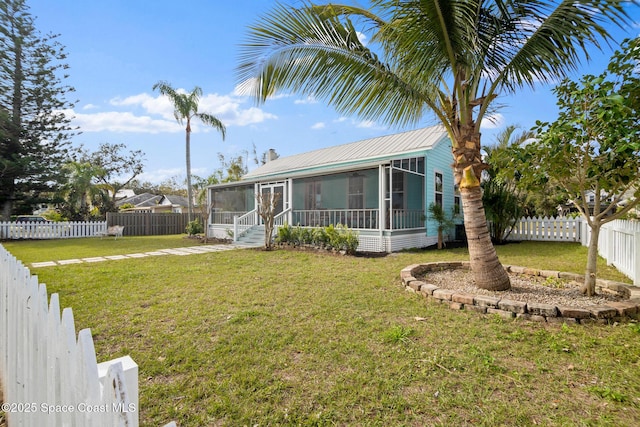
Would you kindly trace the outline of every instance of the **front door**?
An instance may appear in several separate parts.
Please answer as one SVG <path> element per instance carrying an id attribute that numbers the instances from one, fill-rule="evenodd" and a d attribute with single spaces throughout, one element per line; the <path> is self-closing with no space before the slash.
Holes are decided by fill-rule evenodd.
<path id="1" fill-rule="evenodd" d="M 274 214 L 277 215 L 283 212 L 284 208 L 284 199 L 285 197 L 284 184 L 268 184 L 261 187 L 261 192 L 263 199 L 270 196 L 271 194 L 275 194 L 277 198 L 275 210 Z"/>

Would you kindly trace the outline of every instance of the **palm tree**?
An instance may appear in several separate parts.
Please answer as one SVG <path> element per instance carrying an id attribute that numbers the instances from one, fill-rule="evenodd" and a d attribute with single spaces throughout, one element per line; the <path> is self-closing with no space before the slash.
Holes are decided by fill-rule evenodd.
<path id="1" fill-rule="evenodd" d="M 186 168 L 187 186 L 188 208 L 188 221 L 191 221 L 193 210 L 193 200 L 191 180 L 190 140 L 191 130 L 191 120 L 196 117 L 203 123 L 213 127 L 220 131 L 223 140 L 225 139 L 226 129 L 223 123 L 217 118 L 210 114 L 198 112 L 199 100 L 203 93 L 201 88 L 197 86 L 189 93 L 182 93 L 176 90 L 167 82 L 160 81 L 153 86 L 153 90 L 158 90 L 163 95 L 169 98 L 174 107 L 174 116 L 181 126 L 186 120 Z"/>
<path id="2" fill-rule="evenodd" d="M 278 5 L 249 29 L 248 38 L 243 44 L 238 69 L 239 80 L 246 83 L 256 101 L 262 102 L 279 91 L 291 91 L 325 100 L 343 114 L 350 114 L 396 126 L 417 125 L 430 110 L 445 127 L 452 142 L 454 176 L 461 192 L 471 263 L 477 286 L 487 289 L 504 290 L 510 287 L 509 278 L 499 261 L 489 236 L 481 194 L 480 177 L 487 165 L 481 159 L 480 122 L 495 112 L 494 101 L 499 94 L 509 94 L 524 86 L 533 86 L 537 82 L 549 83 L 577 68 L 582 53 L 588 58 L 587 46 L 611 39 L 603 24 L 610 22 L 623 23 L 630 21 L 621 0 L 559 0 L 373 0 L 369 9 L 345 5 L 315 5 L 304 1 L 300 8 Z M 355 26 L 368 36 L 370 44 L 364 45 Z"/>
<path id="3" fill-rule="evenodd" d="M 65 200 L 65 209 L 71 220 L 88 220 L 91 208 L 97 200 L 103 199 L 103 196 L 108 195 L 107 189 L 102 185 L 95 183 L 95 178 L 103 173 L 103 169 L 92 165 L 88 162 L 77 162 L 73 161 L 63 165 L 63 172 L 67 175 L 67 180 L 66 184 L 62 186 L 59 192 L 60 196 Z"/>

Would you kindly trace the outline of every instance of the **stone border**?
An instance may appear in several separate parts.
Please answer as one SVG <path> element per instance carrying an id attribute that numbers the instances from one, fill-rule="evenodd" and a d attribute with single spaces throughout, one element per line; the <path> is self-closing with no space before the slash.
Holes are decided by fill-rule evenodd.
<path id="1" fill-rule="evenodd" d="M 482 295 L 475 295 L 464 292 L 441 288 L 417 279 L 430 271 L 440 271 L 450 269 L 470 269 L 470 262 L 432 262 L 411 265 L 401 270 L 400 276 L 406 290 L 423 295 L 426 299 L 431 299 L 448 305 L 452 309 L 460 310 L 464 309 L 485 314 L 495 314 L 507 319 L 515 318 L 540 322 L 559 323 L 563 322 L 585 324 L 591 323 L 604 324 L 632 319 L 640 319 L 640 288 L 622 283 L 607 280 L 597 279 L 595 288 L 601 292 L 605 290 L 617 294 L 628 300 L 619 302 L 611 302 L 607 305 L 584 308 L 557 306 L 539 303 L 529 303 Z M 584 281 L 584 276 L 578 274 L 505 265 L 505 270 L 509 272 L 536 276 L 560 278 L 579 281 Z"/>

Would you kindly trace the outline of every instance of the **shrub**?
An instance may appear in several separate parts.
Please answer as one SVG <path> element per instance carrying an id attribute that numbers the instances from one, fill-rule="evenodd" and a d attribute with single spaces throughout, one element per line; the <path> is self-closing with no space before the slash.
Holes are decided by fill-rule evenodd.
<path id="1" fill-rule="evenodd" d="M 321 248 L 323 248 L 327 246 L 329 239 L 327 233 L 326 234 L 325 228 L 319 227 L 313 229 L 313 244 Z"/>
<path id="2" fill-rule="evenodd" d="M 197 234 L 203 233 L 204 229 L 203 226 L 199 220 L 200 219 L 196 219 L 189 222 L 186 227 L 186 231 L 189 236 L 193 236 Z"/>
<path id="3" fill-rule="evenodd" d="M 291 226 L 289 224 L 285 223 L 284 225 L 278 228 L 278 233 L 274 241 L 278 244 L 291 244 L 292 236 L 293 231 Z"/>
<path id="4" fill-rule="evenodd" d="M 299 225 L 295 227 L 286 224 L 278 228 L 278 233 L 276 237 L 276 243 L 282 245 L 293 245 L 291 246 L 305 245 L 336 250 L 344 250 L 349 254 L 355 254 L 359 243 L 358 233 L 341 224 L 326 227 L 310 228 L 304 228 Z"/>

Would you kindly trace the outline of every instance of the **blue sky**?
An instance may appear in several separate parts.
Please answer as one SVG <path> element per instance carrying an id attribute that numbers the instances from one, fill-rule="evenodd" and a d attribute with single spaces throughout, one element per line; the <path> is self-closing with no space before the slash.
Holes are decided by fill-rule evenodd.
<path id="1" fill-rule="evenodd" d="M 192 136 L 192 173 L 206 178 L 219 166 L 217 152 L 229 156 L 251 151 L 254 144 L 259 154 L 272 147 L 282 156 L 388 134 L 410 129 L 389 128 L 379 123 L 364 122 L 356 117 L 344 117 L 325 104 L 293 94 L 272 99 L 259 106 L 236 90 L 238 83 L 235 70 L 238 60 L 238 46 L 246 35 L 246 28 L 276 4 L 270 0 L 235 0 L 230 2 L 206 0 L 88 0 L 26 0 L 40 32 L 60 33 L 59 41 L 67 48 L 70 78 L 65 81 L 77 90 L 70 99 L 78 100 L 72 112 L 75 124 L 83 132 L 72 140 L 92 151 L 102 142 L 126 144 L 131 149 L 145 152 L 145 173 L 139 179 L 156 183 L 171 177 L 185 178 L 184 129 L 175 121 L 169 102 L 151 89 L 161 79 L 190 92 L 196 85 L 204 89 L 199 111 L 212 113 L 226 124 L 227 136 L 224 142 L 217 131 L 195 124 Z M 557 111 L 550 87 L 539 86 L 534 90 L 524 90 L 516 96 L 504 97 L 497 100 L 506 106 L 499 111 L 498 126 L 492 125 L 483 128 L 483 144 L 489 144 L 501 128 L 509 124 L 518 124 L 529 129 L 537 120 L 554 120 Z M 616 42 L 640 34 L 640 7 L 630 10 L 635 24 L 625 29 L 611 28 Z M 606 66 L 613 49 L 608 49 L 602 54 L 593 51 L 594 60 L 581 68 L 580 73 L 599 73 Z M 426 117 L 419 127 L 436 124 L 432 117 Z"/>

